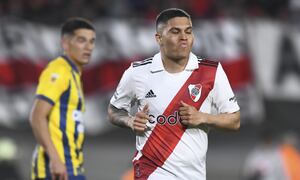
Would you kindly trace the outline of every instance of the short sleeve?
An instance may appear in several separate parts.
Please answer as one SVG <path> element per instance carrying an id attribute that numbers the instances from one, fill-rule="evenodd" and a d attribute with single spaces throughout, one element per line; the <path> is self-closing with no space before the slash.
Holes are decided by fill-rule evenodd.
<path id="1" fill-rule="evenodd" d="M 124 109 L 129 112 L 130 112 L 131 102 L 134 96 L 133 89 L 134 85 L 134 81 L 132 77 L 132 73 L 133 69 L 131 65 L 123 74 L 121 79 L 117 87 L 115 92 L 110 101 L 110 105 L 111 104 L 117 108 L 120 109 Z"/>
<path id="2" fill-rule="evenodd" d="M 225 72 L 224 71 L 220 63 L 219 62 L 217 69 L 214 86 L 213 90 L 213 94 L 212 99 L 213 97 L 213 103 L 215 104 L 218 111 L 218 113 L 232 113 L 238 111 L 240 109 L 235 96 L 233 92 Z"/>
<path id="3" fill-rule="evenodd" d="M 64 91 L 68 88 L 69 84 L 69 72 L 68 74 L 64 68 L 53 69 L 55 68 L 53 67 L 47 67 L 42 73 L 39 79 L 39 81 L 36 93 L 37 98 L 42 99 L 47 101 L 51 104 L 54 105 L 59 99 L 59 98 Z"/>

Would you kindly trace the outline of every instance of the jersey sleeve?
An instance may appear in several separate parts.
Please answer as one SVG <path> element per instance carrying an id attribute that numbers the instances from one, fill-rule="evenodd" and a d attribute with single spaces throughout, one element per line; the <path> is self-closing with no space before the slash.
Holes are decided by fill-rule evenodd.
<path id="1" fill-rule="evenodd" d="M 110 105 L 111 104 L 117 108 L 120 109 L 124 109 L 129 112 L 130 112 L 131 102 L 134 96 L 133 88 L 134 86 L 134 81 L 132 75 L 132 73 L 133 69 L 131 65 L 123 74 L 123 75 L 117 87 L 115 92 L 110 101 Z"/>
<path id="2" fill-rule="evenodd" d="M 215 80 L 215 82 L 213 90 L 213 94 L 212 99 L 213 97 L 213 103 L 215 104 L 218 111 L 218 113 L 232 113 L 238 111 L 240 109 L 235 96 L 233 92 L 225 72 L 224 71 L 221 64 L 219 62 L 217 69 Z"/>
<path id="3" fill-rule="evenodd" d="M 56 69 L 53 67 L 47 67 L 42 73 L 40 76 L 38 85 L 36 93 L 37 98 L 45 100 L 51 104 L 54 105 L 59 99 L 59 98 L 64 91 L 68 88 L 69 84 L 69 73 L 65 72 L 67 71 L 62 68 L 58 68 Z"/>

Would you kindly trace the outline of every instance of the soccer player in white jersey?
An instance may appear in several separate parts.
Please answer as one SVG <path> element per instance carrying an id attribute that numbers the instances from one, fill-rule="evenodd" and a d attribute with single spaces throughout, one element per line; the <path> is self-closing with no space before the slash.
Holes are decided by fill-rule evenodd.
<path id="1" fill-rule="evenodd" d="M 190 15 L 181 9 L 171 8 L 163 11 L 156 17 L 156 31 L 155 38 L 160 48 L 160 52 L 143 61 L 135 62 L 125 71 L 108 108 L 108 116 L 111 122 L 118 126 L 131 128 L 136 134 L 136 154 L 133 160 L 135 179 L 168 180 L 206 180 L 206 155 L 208 143 L 207 134 L 211 127 L 233 130 L 240 129 L 240 115 L 239 108 L 226 75 L 220 63 L 207 60 L 198 59 L 191 51 L 194 38 Z M 134 115 L 130 115 L 134 102 L 138 107 L 138 112 Z"/>

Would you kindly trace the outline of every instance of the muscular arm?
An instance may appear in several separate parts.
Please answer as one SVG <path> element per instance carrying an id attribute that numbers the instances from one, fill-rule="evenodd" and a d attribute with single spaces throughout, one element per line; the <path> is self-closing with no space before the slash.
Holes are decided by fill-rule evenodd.
<path id="1" fill-rule="evenodd" d="M 58 155 L 56 150 L 52 142 L 48 128 L 48 121 L 47 117 L 50 112 L 52 108 L 52 105 L 47 102 L 43 100 L 37 99 L 34 103 L 30 117 L 30 122 L 34 135 L 38 142 L 38 143 L 42 145 L 50 157 L 51 158 L 58 158 Z"/>
<path id="2" fill-rule="evenodd" d="M 215 115 L 206 114 L 207 117 L 206 124 L 208 124 L 211 126 L 222 129 L 234 130 L 238 130 L 240 127 L 240 112 L 238 111 L 239 112 L 230 113 L 226 113 Z"/>
<path id="3" fill-rule="evenodd" d="M 132 130 L 133 118 L 133 117 L 129 115 L 129 114 L 126 110 L 122 109 L 119 109 L 114 106 L 110 104 L 109 103 L 108 110 L 108 117 L 111 123 L 120 127 L 124 127 L 131 128 Z"/>
<path id="4" fill-rule="evenodd" d="M 52 108 L 52 105 L 45 101 L 44 100 L 36 99 L 33 106 L 32 111 L 30 115 L 30 123 L 35 137 L 38 142 L 45 150 L 49 156 L 50 160 L 50 169 L 53 177 L 62 177 L 63 179 L 67 179 L 67 174 L 65 165 L 62 163 L 57 152 L 51 139 L 48 127 L 48 118 L 47 118 Z"/>
<path id="5" fill-rule="evenodd" d="M 145 106 L 142 111 L 138 112 L 137 112 L 135 116 L 130 116 L 128 112 L 126 110 L 120 109 L 117 108 L 110 104 L 108 107 L 108 117 L 112 124 L 114 124 L 120 127 L 127 127 L 132 129 L 135 133 L 140 134 L 144 133 L 148 128 L 147 128 L 146 124 L 150 118 L 147 114 L 148 114 L 149 108 L 148 110 L 148 105 Z"/>
<path id="6" fill-rule="evenodd" d="M 191 127 L 198 127 L 204 124 L 206 124 L 210 126 L 222 129 L 234 130 L 238 130 L 240 127 L 240 113 L 239 111 L 232 113 L 224 113 L 216 115 L 213 115 L 197 111 L 195 107 L 189 105 L 183 102 L 181 102 L 181 106 L 179 110 L 179 113 L 183 124 L 188 126 Z"/>

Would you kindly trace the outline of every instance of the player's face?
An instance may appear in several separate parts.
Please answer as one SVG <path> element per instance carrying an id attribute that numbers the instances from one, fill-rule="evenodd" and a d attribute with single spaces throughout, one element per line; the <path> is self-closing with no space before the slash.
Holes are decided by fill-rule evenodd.
<path id="1" fill-rule="evenodd" d="M 192 25 L 191 20 L 185 17 L 176 17 L 169 20 L 164 28 L 162 28 L 162 31 L 156 35 L 157 42 L 159 43 L 161 52 L 168 58 L 175 61 L 188 58 L 191 51 L 192 45 L 193 45 L 194 37 L 192 29 Z"/>
<path id="2" fill-rule="evenodd" d="M 93 30 L 85 29 L 79 29 L 74 31 L 74 35 L 71 36 L 67 38 L 65 38 L 63 44 L 66 55 L 74 61 L 76 65 L 81 67 L 82 66 L 88 63 L 89 63 L 92 53 L 93 50 L 95 46 L 95 41 L 96 35 L 94 31 Z"/>

